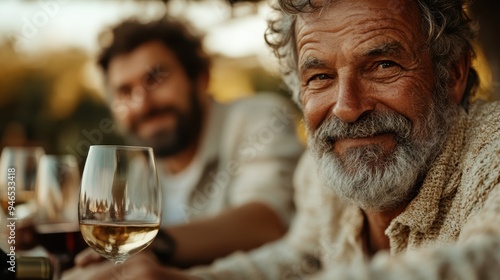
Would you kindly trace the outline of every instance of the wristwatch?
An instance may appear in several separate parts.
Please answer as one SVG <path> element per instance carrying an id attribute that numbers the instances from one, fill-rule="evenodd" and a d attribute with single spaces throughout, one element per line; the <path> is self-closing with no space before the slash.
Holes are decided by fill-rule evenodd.
<path id="1" fill-rule="evenodd" d="M 160 262 L 164 264 L 168 264 L 173 256 L 175 252 L 176 247 L 176 243 L 174 239 L 166 232 L 164 230 L 160 229 L 152 244 L 151 243 L 153 253 L 154 253 Z"/>

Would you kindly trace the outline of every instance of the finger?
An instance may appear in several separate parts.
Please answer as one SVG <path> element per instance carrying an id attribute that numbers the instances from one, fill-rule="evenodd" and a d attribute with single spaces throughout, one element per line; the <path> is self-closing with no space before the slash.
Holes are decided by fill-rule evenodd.
<path id="1" fill-rule="evenodd" d="M 128 271 L 132 274 L 141 276 L 145 274 L 146 278 L 140 277 L 136 280 L 142 280 L 146 279 L 151 280 L 161 280 L 165 279 L 172 280 L 202 280 L 197 278 L 190 276 L 177 268 L 165 266 L 160 264 L 154 254 L 145 254 L 138 256 L 137 261 L 133 263 L 133 265 Z"/>
<path id="2" fill-rule="evenodd" d="M 137 258 L 132 258 L 122 265 L 116 266 L 102 274 L 96 275 L 96 279 L 103 280 L 125 280 L 123 279 L 132 280 L 162 280 L 166 279 L 171 280 L 194 280 L 188 276 L 184 274 L 180 271 L 172 268 L 165 267 L 146 257 L 137 256 Z"/>
<path id="3" fill-rule="evenodd" d="M 61 279 L 62 280 L 81 280 L 85 278 L 84 276 L 85 270 L 84 268 L 75 266 L 75 267 L 66 270 L 62 272 Z"/>
<path id="4" fill-rule="evenodd" d="M 115 268 L 112 262 L 102 262 L 100 263 L 96 263 L 89 265 L 85 267 L 76 267 L 76 266 L 71 269 L 64 271 L 62 275 L 62 280 L 101 280 L 99 279 L 108 280 L 122 280 L 126 278 L 119 279 L 117 278 L 111 278 L 107 275 Z"/>
<path id="5" fill-rule="evenodd" d="M 104 258 L 90 248 L 87 248 L 76 256 L 74 261 L 76 266 L 83 267 L 93 263 L 100 262 L 104 260 Z"/>
<path id="6" fill-rule="evenodd" d="M 62 273 L 61 280 L 75 280 L 78 278 L 76 278 L 79 273 L 82 269 L 82 268 L 77 267 L 73 267 L 73 268 L 66 270 Z"/>

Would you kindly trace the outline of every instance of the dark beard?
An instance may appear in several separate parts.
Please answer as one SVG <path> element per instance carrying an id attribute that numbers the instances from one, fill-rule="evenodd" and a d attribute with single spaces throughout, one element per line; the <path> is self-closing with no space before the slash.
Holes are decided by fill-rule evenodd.
<path id="1" fill-rule="evenodd" d="M 190 91 L 190 111 L 186 112 L 182 112 L 176 108 L 171 107 L 152 110 L 145 118 L 150 117 L 154 115 L 166 113 L 174 114 L 176 119 L 176 123 L 174 128 L 170 130 L 162 130 L 147 139 L 139 138 L 134 134 L 130 133 L 127 138 L 132 144 L 152 147 L 154 151 L 155 156 L 160 158 L 172 156 L 186 149 L 187 147 L 196 142 L 201 134 L 202 126 L 202 115 L 203 117 L 202 107 L 198 95 L 195 91 Z"/>

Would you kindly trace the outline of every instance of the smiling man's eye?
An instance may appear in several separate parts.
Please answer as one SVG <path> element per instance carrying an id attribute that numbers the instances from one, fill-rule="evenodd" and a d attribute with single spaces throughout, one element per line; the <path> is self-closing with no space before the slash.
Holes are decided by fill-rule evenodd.
<path id="1" fill-rule="evenodd" d="M 399 64 L 393 61 L 389 60 L 379 60 L 381 61 L 376 61 L 370 64 L 364 73 L 365 77 L 387 82 L 393 78 L 397 78 L 405 69 Z"/>
<path id="2" fill-rule="evenodd" d="M 383 69 L 386 69 L 392 67 L 397 66 L 397 64 L 395 62 L 391 61 L 383 61 L 379 63 L 379 67 Z"/>
<path id="3" fill-rule="evenodd" d="M 319 75 L 315 75 L 309 80 L 324 80 L 329 78 L 330 76 L 326 74 L 317 74 Z"/>
<path id="4" fill-rule="evenodd" d="M 335 77 L 330 74 L 315 74 L 310 76 L 310 77 L 307 81 L 307 88 L 312 90 L 316 90 L 325 88 L 332 84 L 334 78 Z"/>

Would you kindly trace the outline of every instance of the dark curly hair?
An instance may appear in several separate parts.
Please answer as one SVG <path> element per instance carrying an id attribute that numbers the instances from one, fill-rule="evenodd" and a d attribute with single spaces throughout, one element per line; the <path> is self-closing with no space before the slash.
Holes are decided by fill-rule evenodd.
<path id="1" fill-rule="evenodd" d="M 438 80 L 437 86 L 443 89 L 448 85 L 453 64 L 457 62 L 464 54 L 469 53 L 474 58 L 475 54 L 472 44 L 477 34 L 476 24 L 471 19 L 466 11 L 471 1 L 463 0 L 416 0 L 420 9 L 421 27 L 427 40 L 426 46 L 431 56 Z M 326 6 L 334 4 L 334 0 L 323 0 L 321 4 L 317 4 L 318 1 L 306 0 L 278 0 L 278 5 L 273 5 L 277 16 L 268 20 L 268 29 L 265 36 L 267 44 L 271 47 L 281 63 L 284 81 L 292 92 L 295 100 L 299 103 L 300 89 L 297 70 L 297 52 L 295 44 L 295 24 L 298 14 L 313 12 Z M 464 95 L 463 105 L 467 106 L 470 95 L 474 93 L 479 83 L 477 72 L 471 67 L 469 74 L 466 91 Z M 394 0 L 388 2 L 388 9 L 397 12 L 401 7 L 401 0 Z"/>
<path id="2" fill-rule="evenodd" d="M 171 18 L 165 18 L 147 23 L 142 23 L 134 19 L 130 19 L 123 22 L 114 27 L 110 32 L 112 39 L 110 44 L 102 48 L 101 52 L 98 59 L 98 63 L 106 73 L 108 71 L 109 63 L 115 56 L 131 52 L 136 48 L 145 43 L 153 41 L 160 41 L 174 53 L 181 63 L 190 79 L 194 80 L 204 73 L 208 73 L 210 66 L 210 59 L 203 49 L 201 39 L 201 37 L 194 35 L 189 29 L 187 25 Z M 101 35 L 108 35 L 104 33 Z"/>

